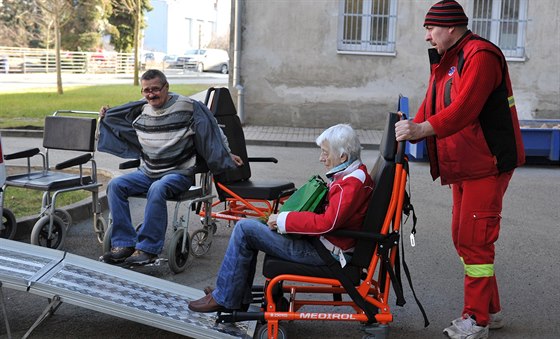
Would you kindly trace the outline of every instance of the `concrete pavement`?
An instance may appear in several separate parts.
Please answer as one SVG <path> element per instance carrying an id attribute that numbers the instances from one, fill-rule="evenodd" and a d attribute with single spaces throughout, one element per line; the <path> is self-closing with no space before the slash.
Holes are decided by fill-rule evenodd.
<path id="1" fill-rule="evenodd" d="M 560 311 L 560 269 L 558 261 L 560 254 L 559 210 L 560 172 L 556 167 L 527 166 L 516 170 L 504 201 L 501 236 L 497 243 L 496 270 L 501 292 L 501 299 L 506 319 L 506 328 L 490 333 L 492 339 L 519 339 L 534 338 L 551 339 L 560 337 L 560 324 L 555 320 Z M 395 339 L 414 338 L 443 338 L 441 331 L 454 318 L 460 316 L 462 301 L 462 266 L 454 251 L 449 231 L 451 196 L 450 188 L 431 181 L 427 163 L 410 163 L 412 201 L 419 219 L 416 237 L 416 247 L 411 247 L 408 237 L 411 227 L 409 220 L 403 230 L 406 259 L 412 274 L 415 289 L 429 316 L 432 325 L 425 329 L 407 283 L 403 281 L 407 304 L 402 308 L 393 306 L 394 321 L 391 327 L 390 337 Z M 147 338 L 179 338 L 176 334 L 69 305 L 63 305 L 52 318 L 37 328 L 32 337 L 41 338 L 111 338 L 124 337 Z M 251 168 L 255 179 L 284 178 L 300 185 L 312 174 L 325 172 L 318 161 L 318 147 L 282 147 L 249 145 L 248 150 L 250 156 L 276 156 L 279 164 L 256 164 Z M 220 220 L 217 233 L 209 253 L 201 258 L 191 258 L 187 272 L 175 275 L 165 266 L 141 269 L 144 273 L 200 289 L 214 283 L 231 231 L 226 222 Z M 20 338 L 47 304 L 43 298 L 4 288 L 8 313 L 14 336 Z M 361 338 L 362 333 L 358 324 L 337 322 L 285 322 L 284 326 L 291 338 Z M 73 225 L 68 235 L 66 248 L 68 252 L 96 259 L 102 252 L 92 231 L 91 219 L 86 219 Z M 27 139 L 8 137 L 3 139 L 4 152 L 10 152 L 40 144 L 40 139 Z M 118 159 L 98 152 L 96 156 L 101 168 L 115 169 Z M 143 201 L 132 201 L 134 222 L 142 219 Z M 362 157 L 370 169 L 378 153 L 374 150 L 364 150 Z M 191 232 L 199 227 L 192 216 Z M 262 282 L 259 263 L 256 283 Z M 0 323 L 0 338 L 6 332 Z"/>

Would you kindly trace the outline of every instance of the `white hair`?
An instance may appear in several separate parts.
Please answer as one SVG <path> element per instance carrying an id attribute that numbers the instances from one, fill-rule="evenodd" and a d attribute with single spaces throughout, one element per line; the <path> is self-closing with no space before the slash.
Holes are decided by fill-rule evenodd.
<path id="1" fill-rule="evenodd" d="M 330 152 L 333 152 L 337 156 L 341 156 L 345 153 L 348 157 L 348 160 L 354 161 L 360 159 L 361 145 L 357 134 L 351 126 L 347 124 L 339 124 L 330 127 L 321 133 L 316 139 L 316 143 L 319 147 L 325 141 L 329 143 Z"/>

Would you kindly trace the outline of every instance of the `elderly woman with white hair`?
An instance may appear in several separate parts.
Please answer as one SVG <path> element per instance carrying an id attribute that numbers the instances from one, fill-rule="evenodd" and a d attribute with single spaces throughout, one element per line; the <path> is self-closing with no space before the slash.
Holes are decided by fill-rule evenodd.
<path id="1" fill-rule="evenodd" d="M 312 265 L 324 265 L 323 261 L 310 241 L 304 237 L 287 237 L 282 234 L 292 234 L 317 236 L 329 251 L 340 258 L 345 258 L 352 253 L 355 240 L 350 238 L 331 237 L 327 233 L 337 229 L 360 229 L 364 218 L 373 189 L 373 182 L 360 158 L 361 146 L 356 132 L 347 124 L 339 124 L 326 129 L 315 141 L 321 148 L 319 160 L 325 165 L 327 178 L 330 179 L 327 201 L 321 213 L 303 211 L 299 212 L 284 212 L 270 215 L 267 224 L 255 219 L 243 219 L 237 223 L 232 233 L 217 279 L 215 289 L 205 288 L 206 296 L 189 304 L 189 309 L 198 312 L 213 312 L 240 309 L 251 302 L 251 288 L 255 272 L 258 252 L 261 251 L 287 261 Z"/>

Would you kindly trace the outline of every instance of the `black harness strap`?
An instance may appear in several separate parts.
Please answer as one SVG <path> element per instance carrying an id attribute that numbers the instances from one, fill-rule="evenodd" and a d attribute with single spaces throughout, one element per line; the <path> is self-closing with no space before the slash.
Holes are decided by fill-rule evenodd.
<path id="1" fill-rule="evenodd" d="M 350 297 L 366 314 L 369 323 L 377 323 L 375 316 L 378 312 L 378 309 L 374 306 L 366 302 L 364 298 L 357 291 L 352 282 L 344 273 L 340 264 L 322 244 L 318 237 L 309 237 L 309 240 L 316 250 L 319 255 L 334 275 L 340 282 Z"/>
<path id="2" fill-rule="evenodd" d="M 424 325 L 426 328 L 430 324 L 425 311 L 421 303 L 417 297 L 413 286 L 409 269 L 405 261 L 404 244 L 404 239 L 401 244 L 402 250 L 402 265 L 414 298 L 421 312 L 424 319 Z M 403 206 L 403 212 L 408 218 L 412 212 L 413 227 L 410 234 L 414 235 L 416 232 L 416 228 L 417 218 L 415 214 L 414 208 L 410 201 L 410 195 L 405 190 L 405 200 Z M 401 226 L 401 238 L 404 233 Z"/>
<path id="3" fill-rule="evenodd" d="M 384 269 L 388 273 L 394 289 L 396 297 L 396 305 L 400 306 L 404 306 L 406 302 L 404 297 L 401 280 L 400 279 L 400 274 L 395 273 L 390 260 L 390 255 L 389 253 L 390 249 L 396 246 L 396 249 L 398 252 L 399 233 L 393 232 L 388 234 L 384 240 L 379 243 L 378 252 L 378 256 L 380 256 L 383 264 Z"/>

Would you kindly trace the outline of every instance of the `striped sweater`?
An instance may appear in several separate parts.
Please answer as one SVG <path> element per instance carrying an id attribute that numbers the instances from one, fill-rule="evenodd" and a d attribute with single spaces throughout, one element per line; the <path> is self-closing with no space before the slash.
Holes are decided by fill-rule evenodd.
<path id="1" fill-rule="evenodd" d="M 133 122 L 133 127 L 136 131 L 139 141 L 142 147 L 142 158 L 143 162 L 140 168 L 146 175 L 157 178 L 169 173 L 179 173 L 187 175 L 193 174 L 191 169 L 195 163 L 195 153 L 193 123 L 193 99 L 170 92 L 170 99 L 163 107 L 156 109 L 146 103 L 143 108 L 142 113 Z"/>

